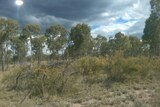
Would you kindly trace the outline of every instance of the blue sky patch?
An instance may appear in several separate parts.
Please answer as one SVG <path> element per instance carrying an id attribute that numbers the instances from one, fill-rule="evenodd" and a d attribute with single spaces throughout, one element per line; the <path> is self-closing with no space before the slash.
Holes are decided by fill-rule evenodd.
<path id="1" fill-rule="evenodd" d="M 131 19 L 127 20 L 129 19 L 124 19 L 121 17 L 120 17 L 116 19 L 116 23 L 117 23 L 121 24 L 130 22 L 134 21 L 138 21 L 140 19 Z"/>

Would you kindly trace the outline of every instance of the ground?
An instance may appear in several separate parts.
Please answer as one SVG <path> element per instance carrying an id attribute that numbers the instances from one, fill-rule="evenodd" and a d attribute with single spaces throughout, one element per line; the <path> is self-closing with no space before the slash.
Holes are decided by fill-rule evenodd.
<path id="1" fill-rule="evenodd" d="M 10 72 L 1 72 L 0 75 L 0 107 L 160 107 L 160 101 L 158 100 L 160 97 L 160 81 L 154 80 L 138 82 L 117 83 L 113 83 L 111 87 L 106 87 L 101 84 L 86 85 L 82 86 L 79 92 L 75 94 L 71 95 L 59 96 L 49 96 L 45 98 L 40 98 L 36 97 L 32 98 L 29 98 L 26 93 L 12 91 L 8 90 L 5 88 L 5 84 L 1 81 L 4 75 L 8 74 Z"/>

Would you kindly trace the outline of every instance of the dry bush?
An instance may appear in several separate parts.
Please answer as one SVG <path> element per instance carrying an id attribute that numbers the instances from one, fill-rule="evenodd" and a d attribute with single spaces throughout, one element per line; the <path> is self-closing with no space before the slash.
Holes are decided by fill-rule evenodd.
<path id="1" fill-rule="evenodd" d="M 49 95 L 56 95 L 54 94 L 62 95 L 66 93 L 71 92 L 75 89 L 73 89 L 74 82 L 76 78 L 73 77 L 69 71 L 68 73 L 64 66 L 62 66 L 55 68 L 49 68 L 48 66 L 42 65 L 44 66 L 37 67 L 37 66 L 30 69 L 31 68 L 18 68 L 13 71 L 8 75 L 5 76 L 3 80 L 4 83 L 6 84 L 8 89 L 10 90 L 14 90 L 19 91 L 26 92 L 28 93 L 30 97 L 35 96 L 43 97 L 47 97 Z"/>
<path id="2" fill-rule="evenodd" d="M 8 89 L 13 90 L 19 91 L 26 92 L 32 96 L 36 96 L 45 97 L 49 95 L 53 95 L 57 94 L 60 95 L 71 94 L 75 92 L 77 92 L 82 89 L 81 86 L 86 85 L 91 85 L 97 83 L 102 83 L 104 82 L 108 84 L 108 83 L 121 82 L 125 82 L 129 81 L 134 82 L 144 81 L 149 79 L 150 80 L 154 78 L 152 77 L 160 78 L 155 76 L 158 75 L 159 69 L 160 60 L 158 59 L 152 59 L 145 57 L 129 57 L 127 58 L 123 57 L 123 53 L 119 52 L 114 56 L 110 57 L 94 57 L 88 56 L 79 58 L 72 62 L 63 64 L 63 65 L 51 67 L 46 65 L 39 66 L 35 66 L 31 68 L 27 67 L 21 67 L 17 68 L 14 70 L 9 74 L 4 77 L 3 82 L 7 87 Z"/>
<path id="3" fill-rule="evenodd" d="M 104 68 L 107 63 L 106 59 L 105 59 L 102 57 L 94 57 L 86 56 L 88 57 L 83 57 L 79 59 L 74 62 L 76 64 L 74 65 L 77 70 L 83 75 L 98 75 L 102 72 L 99 72 L 104 69 Z"/>
<path id="4" fill-rule="evenodd" d="M 153 67 L 151 62 L 149 58 L 145 57 L 133 57 L 125 58 L 123 57 L 123 53 L 117 53 L 116 55 L 110 58 L 109 63 L 109 67 L 108 65 L 107 70 L 108 78 L 106 79 L 116 82 L 122 82 L 131 80 L 131 81 L 139 79 L 146 79 L 150 77 L 152 75 L 153 71 Z"/>
<path id="5" fill-rule="evenodd" d="M 84 77 L 86 81 L 84 82 L 88 82 L 92 83 L 101 81 L 101 79 L 103 79 L 105 72 L 106 65 L 108 65 L 108 62 L 106 58 L 102 57 L 97 57 L 85 56 L 87 57 L 83 57 L 79 59 L 77 59 L 77 60 L 73 62 L 72 66 L 74 71 L 78 73 L 77 74 L 81 75 L 82 77 L 83 75 L 83 79 Z"/>

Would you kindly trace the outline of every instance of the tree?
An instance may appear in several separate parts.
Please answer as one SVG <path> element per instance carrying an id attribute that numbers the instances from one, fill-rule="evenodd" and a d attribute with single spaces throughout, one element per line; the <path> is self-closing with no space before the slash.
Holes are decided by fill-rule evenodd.
<path id="1" fill-rule="evenodd" d="M 28 45 L 26 47 L 28 48 L 29 47 L 31 50 L 30 49 L 31 53 L 31 58 L 30 63 L 32 63 L 32 42 L 33 43 L 32 39 L 40 34 L 40 26 L 36 24 L 28 24 L 23 28 L 22 33 L 20 37 L 20 39 L 24 42 L 26 43 L 24 44 Z M 29 43 L 30 40 L 30 45 Z M 29 42 L 28 40 L 29 38 Z"/>
<path id="2" fill-rule="evenodd" d="M 42 54 L 43 56 L 43 51 L 45 39 L 45 37 L 43 36 L 39 37 L 37 37 L 32 40 L 32 48 L 35 58 L 37 58 L 38 62 L 38 65 L 40 65 Z"/>
<path id="3" fill-rule="evenodd" d="M 15 21 L 11 19 L 6 19 L 0 18 L 0 40 L 1 54 L 2 69 L 3 72 L 4 70 L 5 61 L 6 62 L 8 67 L 8 59 L 9 61 L 8 57 L 8 53 L 6 53 L 10 51 L 8 49 L 10 42 L 10 41 L 12 37 L 17 35 L 18 31 L 18 23 Z M 5 56 L 6 54 L 6 58 Z"/>
<path id="4" fill-rule="evenodd" d="M 104 56 L 108 54 L 109 56 L 109 43 L 107 42 L 102 42 L 101 46 L 100 47 L 100 52 L 102 56 Z"/>
<path id="5" fill-rule="evenodd" d="M 123 33 L 119 32 L 117 34 L 116 32 L 114 39 L 110 39 L 108 43 L 108 53 L 109 55 L 113 55 L 117 52 L 115 51 L 121 51 L 125 52 L 130 46 L 129 37 L 124 35 Z"/>
<path id="6" fill-rule="evenodd" d="M 150 53 L 153 55 L 160 56 L 160 13 L 159 15 L 160 11 L 160 1 L 158 0 L 151 0 L 151 9 L 152 9 L 150 17 L 146 20 L 145 28 L 144 30 L 144 34 L 142 38 L 143 39 L 143 43 L 151 45 L 150 46 Z"/>
<path id="7" fill-rule="evenodd" d="M 152 0 L 150 1 L 152 13 L 155 12 L 158 14 L 158 11 L 160 11 L 160 1 L 158 0 Z"/>
<path id="8" fill-rule="evenodd" d="M 120 50 L 123 51 L 127 50 L 130 46 L 129 37 L 124 35 L 123 33 L 119 32 L 115 35 L 116 49 L 116 50 Z"/>
<path id="9" fill-rule="evenodd" d="M 102 53 L 105 54 L 104 51 L 106 46 L 104 45 L 107 45 L 107 38 L 101 35 L 97 35 L 96 39 L 95 37 L 94 40 L 94 49 L 93 50 L 94 54 L 99 55 Z"/>
<path id="10" fill-rule="evenodd" d="M 51 53 L 51 56 L 58 56 L 59 52 L 62 48 L 64 48 L 65 45 L 67 41 L 68 32 L 63 26 L 58 24 L 59 25 L 53 25 L 51 26 L 47 29 L 46 30 L 45 35 L 47 39 L 47 44 L 49 49 Z"/>
<path id="11" fill-rule="evenodd" d="M 1 62 L 2 70 L 3 72 L 4 70 L 4 44 L 5 38 L 4 33 L 5 35 L 5 28 L 4 30 L 6 20 L 4 19 L 0 19 L 0 43 L 1 49 L 0 47 L 1 51 L 0 50 L 1 54 L 1 60 L 2 64 Z"/>
<path id="12" fill-rule="evenodd" d="M 130 46 L 126 51 L 125 54 L 128 56 L 137 56 L 142 54 L 142 43 L 140 39 L 135 36 L 129 36 L 129 40 Z"/>
<path id="13" fill-rule="evenodd" d="M 11 40 L 11 48 L 14 54 L 13 57 L 14 62 L 18 61 L 21 65 L 22 64 L 24 59 L 26 55 L 26 50 L 25 43 L 21 40 L 20 39 L 17 35 L 15 38 L 14 36 Z"/>
<path id="14" fill-rule="evenodd" d="M 90 27 L 86 24 L 77 24 L 76 26 L 71 28 L 71 31 L 69 36 L 71 37 L 69 38 L 71 42 L 72 40 L 73 44 L 74 45 L 69 46 L 68 49 L 70 55 L 73 56 L 86 55 L 92 52 L 92 49 L 93 47 L 91 33 L 90 34 L 91 30 Z"/>

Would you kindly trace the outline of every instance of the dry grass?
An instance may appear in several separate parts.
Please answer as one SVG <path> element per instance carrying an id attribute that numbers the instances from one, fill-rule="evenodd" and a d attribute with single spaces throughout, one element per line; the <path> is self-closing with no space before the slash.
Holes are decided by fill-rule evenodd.
<path id="1" fill-rule="evenodd" d="M 159 82 L 152 81 L 148 82 L 130 84 L 128 83 L 125 84 L 121 83 L 115 84 L 110 88 L 103 87 L 102 84 L 94 84 L 90 86 L 86 85 L 86 84 L 81 87 L 80 91 L 75 94 L 71 95 L 61 96 L 51 96 L 47 98 L 41 98 L 35 97 L 31 99 L 28 97 L 24 98 L 25 93 L 18 92 L 5 90 L 5 89 L 2 84 L 1 86 L 0 97 L 0 106 L 3 107 L 158 107 L 160 103 L 158 99 L 156 98 L 159 98 L 159 92 L 160 86 Z M 4 74 L 0 74 L 0 78 L 2 78 Z"/>
<path id="2" fill-rule="evenodd" d="M 75 81 L 69 81 L 69 84 L 73 82 L 73 87 L 65 87 L 67 88 L 71 88 L 71 91 L 67 91 L 67 93 L 63 94 L 51 94 L 53 95 L 47 94 L 46 96 L 42 97 L 37 96 L 31 97 L 30 96 L 27 90 L 23 91 L 19 90 L 20 91 L 14 90 L 8 90 L 11 88 L 5 88 L 9 85 L 13 85 L 15 81 L 10 81 L 15 74 L 16 73 L 12 71 L 2 72 L 0 74 L 0 107 L 159 107 L 160 105 L 160 81 L 159 76 L 160 78 L 159 66 L 152 70 L 154 70 L 157 72 L 150 72 L 153 74 L 147 79 L 140 78 L 138 79 L 132 79 L 128 81 L 127 82 L 127 78 L 124 82 L 115 82 L 111 81 L 110 80 L 111 84 L 110 86 L 106 85 L 107 80 L 105 81 L 107 74 L 101 77 L 103 81 L 93 82 L 87 82 L 91 80 L 89 79 L 86 81 L 87 76 L 82 75 L 74 73 L 82 69 L 72 69 L 72 67 L 67 68 L 67 71 L 69 74 L 64 74 L 68 76 L 70 75 L 70 72 L 73 73 L 76 78 Z M 96 72 L 96 71 L 88 69 L 90 68 L 88 61 L 87 63 L 87 67 L 86 67 L 91 73 L 91 71 Z M 7 78 L 10 82 L 5 82 L 3 81 Z M 137 70 L 142 70 L 138 66 Z M 160 60 L 155 64 L 159 65 L 157 63 L 160 63 Z M 100 63 L 98 59 L 96 63 Z M 47 76 L 52 78 L 52 75 Z M 93 80 L 97 81 L 98 80 L 94 78 Z M 98 75 L 97 74 L 97 73 L 93 75 L 90 76 Z M 128 62 L 132 62 L 129 60 L 127 60 Z M 105 67 L 103 69 L 105 72 Z M 134 67 L 133 65 L 132 68 Z"/>

